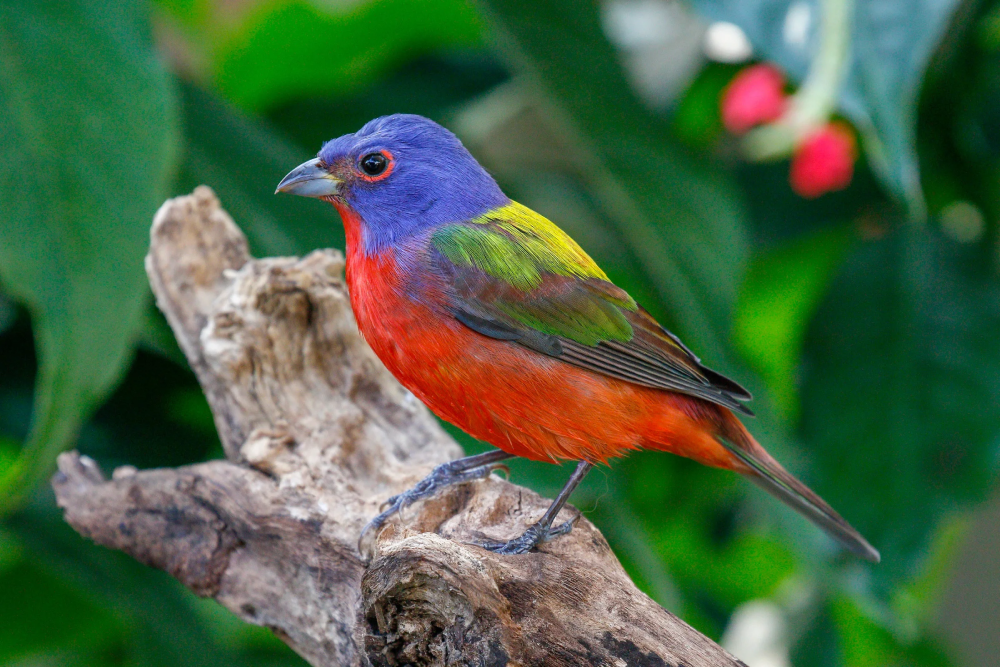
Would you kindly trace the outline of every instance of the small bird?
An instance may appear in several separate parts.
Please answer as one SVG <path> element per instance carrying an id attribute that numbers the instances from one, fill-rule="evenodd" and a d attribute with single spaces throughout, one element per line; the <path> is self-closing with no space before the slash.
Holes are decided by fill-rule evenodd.
<path id="1" fill-rule="evenodd" d="M 521 554 L 571 529 L 573 521 L 552 525 L 570 494 L 593 466 L 638 448 L 666 451 L 740 473 L 810 519 L 850 551 L 876 563 L 880 554 L 824 501 L 784 469 L 753 438 L 733 412 L 753 415 L 743 404 L 752 397 L 741 385 L 711 370 L 608 277 L 574 240 L 547 218 L 510 199 L 451 131 L 422 116 L 401 114 L 375 118 L 358 131 L 324 143 L 317 157 L 292 170 L 275 190 L 325 200 L 338 210 L 347 234 L 346 278 L 351 302 L 362 335 L 392 374 L 441 418 L 500 449 L 442 464 L 411 490 L 388 499 L 388 508 L 369 523 L 364 534 L 377 528 L 407 504 L 431 495 L 444 486 L 483 477 L 513 455 L 541 461 L 577 460 L 576 470 L 550 507 L 525 533 L 506 542 L 483 542 L 481 546 L 501 554 Z"/>

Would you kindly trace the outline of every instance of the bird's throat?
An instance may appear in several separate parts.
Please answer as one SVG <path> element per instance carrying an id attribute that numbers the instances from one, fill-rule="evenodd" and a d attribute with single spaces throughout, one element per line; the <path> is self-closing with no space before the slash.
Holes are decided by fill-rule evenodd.
<path id="1" fill-rule="evenodd" d="M 354 255 L 364 252 L 363 229 L 363 221 L 358 213 L 342 200 L 334 199 L 331 202 L 341 216 L 345 231 L 346 241 L 346 252 L 349 263 Z"/>
<path id="2" fill-rule="evenodd" d="M 394 253 L 391 248 L 375 255 L 368 254 L 364 238 L 364 221 L 354 209 L 340 201 L 332 202 L 340 214 L 344 223 L 346 239 L 346 267 L 345 274 L 350 301 L 362 333 L 368 338 L 381 318 L 381 309 L 387 306 L 387 300 L 396 293 L 398 285 L 398 275 Z"/>

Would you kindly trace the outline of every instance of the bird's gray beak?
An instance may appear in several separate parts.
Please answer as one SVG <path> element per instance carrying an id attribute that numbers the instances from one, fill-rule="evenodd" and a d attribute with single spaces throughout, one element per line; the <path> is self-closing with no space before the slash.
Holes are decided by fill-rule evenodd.
<path id="1" fill-rule="evenodd" d="M 319 166 L 321 161 L 317 158 L 299 165 L 283 178 L 276 188 L 275 194 L 280 192 L 316 198 L 334 195 L 338 194 L 341 180 L 333 176 L 325 169 Z"/>

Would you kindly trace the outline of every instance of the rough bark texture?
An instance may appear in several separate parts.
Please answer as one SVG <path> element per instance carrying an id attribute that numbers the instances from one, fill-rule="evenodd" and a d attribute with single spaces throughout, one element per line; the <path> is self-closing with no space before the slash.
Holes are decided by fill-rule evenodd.
<path id="1" fill-rule="evenodd" d="M 549 501 L 496 477 L 457 486 L 409 508 L 375 538 L 368 566 L 356 547 L 360 529 L 387 497 L 414 484 L 435 465 L 460 455 L 460 449 L 439 427 L 427 410 L 392 378 L 359 337 L 342 279 L 343 257 L 335 251 L 317 251 L 304 258 L 250 259 L 245 239 L 209 189 L 201 186 L 191 195 L 166 202 L 154 219 L 147 269 L 153 290 L 210 402 L 228 460 L 164 470 L 120 469 L 107 481 L 93 461 L 73 453 L 62 455 L 53 484 L 67 521 L 87 537 L 170 573 L 200 595 L 210 596 L 247 621 L 271 628 L 313 665 L 630 665 L 714 667 L 742 664 L 636 589 L 597 530 L 583 518 L 572 532 L 524 556 L 497 556 L 467 542 L 514 537 L 542 514 Z M 566 508 L 559 520 L 573 517 L 577 510 Z"/>

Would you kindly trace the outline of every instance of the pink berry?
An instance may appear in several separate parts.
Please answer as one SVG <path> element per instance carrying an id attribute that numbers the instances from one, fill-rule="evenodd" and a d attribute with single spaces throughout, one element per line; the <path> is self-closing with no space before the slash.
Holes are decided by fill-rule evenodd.
<path id="1" fill-rule="evenodd" d="M 854 163 L 857 157 L 857 148 L 853 133 L 847 125 L 840 123 L 829 123 L 807 136 L 797 147 L 792 160 L 790 172 L 790 183 L 792 188 L 798 195 L 808 199 L 816 198 L 828 192 L 840 190 L 846 187 L 852 180 Z"/>
<path id="2" fill-rule="evenodd" d="M 757 125 L 777 120 L 784 112 L 786 107 L 786 99 L 784 91 L 785 80 L 781 71 L 771 64 L 757 64 L 744 69 L 736 75 L 723 91 L 721 102 L 721 113 L 723 124 L 731 133 L 742 134 Z"/>

